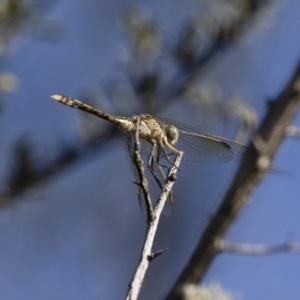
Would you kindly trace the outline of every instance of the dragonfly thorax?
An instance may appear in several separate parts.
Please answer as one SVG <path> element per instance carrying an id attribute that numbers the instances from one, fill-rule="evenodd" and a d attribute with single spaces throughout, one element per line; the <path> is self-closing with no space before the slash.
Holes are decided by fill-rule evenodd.
<path id="1" fill-rule="evenodd" d="M 147 141 L 152 144 L 152 145 L 157 143 L 161 144 L 160 140 L 161 141 L 164 134 L 164 131 L 161 126 L 157 121 L 152 115 L 141 115 L 141 119 L 139 129 L 139 134 L 141 138 Z"/>
<path id="2" fill-rule="evenodd" d="M 152 133 L 151 130 L 144 121 L 141 121 L 139 127 L 139 134 L 141 138 L 147 140 L 149 136 L 150 139 Z"/>

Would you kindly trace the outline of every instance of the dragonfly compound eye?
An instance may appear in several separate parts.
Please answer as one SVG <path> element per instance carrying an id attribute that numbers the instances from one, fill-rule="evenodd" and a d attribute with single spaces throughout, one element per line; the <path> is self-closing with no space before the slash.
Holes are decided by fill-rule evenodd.
<path id="1" fill-rule="evenodd" d="M 165 128 L 165 133 L 167 137 L 169 143 L 171 143 L 173 145 L 178 141 L 179 135 L 178 129 L 173 125 L 167 125 Z"/>

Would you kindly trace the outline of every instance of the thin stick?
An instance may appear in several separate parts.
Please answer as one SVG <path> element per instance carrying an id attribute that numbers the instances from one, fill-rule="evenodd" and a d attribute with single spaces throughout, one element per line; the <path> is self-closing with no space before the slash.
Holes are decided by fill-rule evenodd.
<path id="1" fill-rule="evenodd" d="M 152 249 L 154 239 L 157 229 L 159 220 L 164 206 L 167 200 L 169 194 L 176 179 L 176 174 L 178 170 L 183 154 L 181 151 L 180 153 L 176 158 L 174 165 L 170 170 L 160 196 L 154 209 L 153 213 L 153 217 L 151 221 L 148 220 L 147 232 L 145 241 L 138 266 L 131 282 L 129 288 L 126 300 L 136 300 L 139 294 L 145 275 L 146 271 L 153 256 Z"/>
<path id="2" fill-rule="evenodd" d="M 153 211 L 152 204 L 148 189 L 148 182 L 145 176 L 145 171 L 143 161 L 141 158 L 140 153 L 140 146 L 139 133 L 140 117 L 137 117 L 135 127 L 136 125 L 135 135 L 134 152 L 133 161 L 135 165 L 140 182 L 138 183 L 139 187 L 142 191 L 144 198 L 146 206 L 147 212 L 147 216 L 148 222 L 151 222 L 153 218 Z"/>

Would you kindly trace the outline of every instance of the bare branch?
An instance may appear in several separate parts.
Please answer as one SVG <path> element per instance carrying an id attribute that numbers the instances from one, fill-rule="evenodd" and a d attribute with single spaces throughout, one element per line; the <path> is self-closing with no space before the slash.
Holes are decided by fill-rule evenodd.
<path id="1" fill-rule="evenodd" d="M 286 133 L 286 129 L 292 121 L 297 109 L 300 99 L 300 60 L 296 69 L 289 82 L 274 102 L 270 103 L 268 112 L 260 126 L 257 134 L 244 156 L 243 160 L 229 189 L 216 213 L 211 219 L 197 245 L 187 265 L 180 276 L 172 290 L 166 299 L 183 299 L 183 289 L 186 284 L 197 284 L 203 277 L 205 273 L 215 256 L 218 250 L 215 245 L 223 236 L 248 199 L 249 195 L 257 184 L 263 177 L 275 154 L 275 153 Z"/>
<path id="2" fill-rule="evenodd" d="M 139 264 L 136 270 L 136 272 L 129 286 L 129 290 L 126 299 L 129 300 L 136 300 L 140 291 L 144 278 L 147 269 L 151 260 L 152 250 L 153 243 L 156 232 L 158 225 L 159 220 L 163 209 L 176 178 L 176 173 L 179 169 L 179 165 L 182 159 L 183 154 L 181 151 L 179 156 L 177 156 L 173 166 L 170 170 L 160 196 L 155 207 L 152 221 L 148 223 L 147 233 Z"/>
<path id="3" fill-rule="evenodd" d="M 287 242 L 277 245 L 271 246 L 261 245 L 239 244 L 240 245 L 235 244 L 231 244 L 222 240 L 216 243 L 216 247 L 219 251 L 239 254 L 260 256 L 265 255 L 276 254 L 284 252 L 289 252 L 300 253 L 300 244 L 287 241 Z"/>
<path id="4" fill-rule="evenodd" d="M 148 222 L 152 222 L 153 218 L 153 211 L 152 204 L 148 189 L 148 184 L 147 180 L 145 176 L 143 160 L 141 159 L 140 152 L 139 130 L 140 121 L 140 117 L 137 117 L 135 126 L 136 126 L 135 136 L 134 151 L 133 161 L 136 167 L 137 173 L 139 177 L 140 183 L 138 184 L 139 186 L 142 191 L 146 206 Z"/>

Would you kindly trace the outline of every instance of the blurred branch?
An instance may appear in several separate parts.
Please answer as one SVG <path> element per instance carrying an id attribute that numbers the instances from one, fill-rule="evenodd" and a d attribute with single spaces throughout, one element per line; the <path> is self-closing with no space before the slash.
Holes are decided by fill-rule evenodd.
<path id="1" fill-rule="evenodd" d="M 41 30 L 41 26 L 44 26 L 42 29 L 44 32 L 52 30 L 51 32 L 55 33 L 54 30 L 58 31 L 57 30 L 57 25 L 54 23 L 49 24 L 47 29 L 44 25 L 44 21 L 41 17 L 42 13 L 42 2 L 44 1 L 38 0 L 30 0 L 26 1 L 22 0 L 2 0 L 0 3 L 0 55 L 3 55 L 7 49 L 7 45 L 13 37 L 21 32 L 28 31 L 36 31 Z M 50 3 L 53 4 L 53 1 Z"/>
<path id="2" fill-rule="evenodd" d="M 27 27 L 27 23 L 36 15 L 36 9 L 34 9 L 34 4 L 29 1 L 15 0 L 2 0 L 0 3 L 0 58 L 2 58 L 6 53 L 10 40 Z M 13 92 L 17 88 L 18 84 L 18 79 L 14 74 L 0 70 L 0 92 L 6 92 L 4 93 Z M 0 113 L 3 109 L 2 98 L 2 93 L 0 96 Z"/>
<path id="3" fill-rule="evenodd" d="M 250 23 L 259 13 L 273 2 L 272 0 L 249 0 L 245 1 L 236 1 L 223 3 L 224 6 L 230 4 L 233 8 L 235 4 L 237 11 L 231 18 L 229 17 L 222 21 L 216 27 L 213 32 L 207 47 L 203 49 L 200 55 L 196 53 L 192 53 L 193 58 L 187 69 L 181 68 L 176 76 L 170 80 L 170 85 L 164 91 L 157 104 L 160 108 L 156 107 L 155 109 L 161 109 L 161 105 L 164 107 L 174 100 L 174 98 L 183 96 L 186 92 L 190 90 L 196 80 L 198 80 L 205 67 L 222 51 L 231 46 L 237 41 L 237 39 L 242 37 L 249 27 Z M 186 45 L 185 38 L 186 33 L 185 33 L 177 48 L 177 56 L 180 60 L 184 60 L 178 53 L 180 47 Z M 196 52 L 196 48 L 191 51 Z M 180 63 L 185 65 L 184 61 Z M 182 78 L 179 81 L 178 78 Z M 188 24 L 187 26 L 192 26 Z"/>
<path id="4" fill-rule="evenodd" d="M 13 147 L 13 152 L 12 157 L 13 163 L 12 172 L 9 179 L 10 185 L 18 186 L 23 183 L 28 184 L 33 184 L 34 178 L 32 175 L 34 172 L 33 168 L 34 164 L 34 160 L 33 155 L 34 148 L 32 143 L 26 136 L 22 136 Z"/>
<path id="5" fill-rule="evenodd" d="M 239 254 L 252 255 L 260 256 L 265 255 L 275 254 L 285 252 L 289 252 L 300 253 L 300 244 L 288 241 L 282 244 L 277 245 L 273 246 L 258 245 L 242 244 L 236 245 L 238 244 L 231 244 L 222 240 L 216 244 L 216 247 L 219 251 Z"/>
<path id="6" fill-rule="evenodd" d="M 288 127 L 286 131 L 286 135 L 291 137 L 300 138 L 300 128 L 295 126 L 292 126 L 292 125 Z"/>
<path id="7" fill-rule="evenodd" d="M 207 269 L 211 264 L 218 251 L 217 245 L 247 201 L 249 196 L 252 191 L 268 170 L 275 153 L 286 133 L 286 130 L 292 121 L 300 101 L 300 60 L 295 71 L 286 86 L 273 102 L 269 103 L 269 109 L 250 145 L 246 151 L 244 157 L 233 181 L 220 206 L 210 220 L 193 253 L 190 259 L 167 298 L 171 300 L 184 299 L 183 291 L 186 284 L 196 284 L 202 279 Z"/>
<path id="8" fill-rule="evenodd" d="M 11 37 L 15 35 L 29 18 L 31 18 L 33 13 L 33 8 L 29 5 L 20 0 L 9 0 L 7 1 L 2 1 L 0 5 L 0 55 L 4 52 L 7 42 L 11 39 Z"/>
<path id="9" fill-rule="evenodd" d="M 218 284 L 214 283 L 212 283 L 208 285 L 198 286 L 200 285 L 191 284 L 187 286 L 185 286 L 185 296 L 186 296 L 184 300 L 236 300 L 240 299 L 240 297 L 229 292 L 224 290 L 224 288 Z"/>
<path id="10" fill-rule="evenodd" d="M 273 6 L 274 0 L 234 0 L 226 1 L 220 0 L 209 3 L 211 10 L 202 11 L 192 19 L 188 19 L 184 25 L 177 44 L 170 50 L 166 44 L 166 40 L 161 37 L 158 25 L 151 19 L 151 15 L 138 7 L 127 10 L 123 15 L 122 20 L 127 34 L 129 53 L 125 60 L 127 68 L 126 72 L 136 95 L 146 107 L 150 108 L 155 112 L 160 111 L 179 97 L 186 96 L 186 94 L 194 85 L 207 65 L 223 51 L 237 42 L 255 22 L 262 15 L 266 15 L 268 10 Z M 163 65 L 170 60 L 175 64 L 169 69 Z"/>
<path id="11" fill-rule="evenodd" d="M 22 177 L 18 175 L 22 171 L 15 168 L 13 168 L 10 174 L 5 188 L 1 191 L 0 198 L 0 207 L 10 205 L 12 204 L 12 199 L 26 191 L 28 189 L 33 188 L 38 184 L 42 184 L 52 176 L 64 171 L 67 168 L 80 161 L 85 157 L 99 152 L 99 148 L 104 147 L 114 137 L 118 134 L 118 130 L 113 126 L 104 133 L 84 143 L 80 143 L 66 146 L 62 145 L 61 148 L 60 154 L 53 159 L 44 160 L 39 162 L 35 161 L 34 165 L 30 165 L 30 173 L 27 173 L 26 180 L 21 180 Z M 14 163 L 16 167 L 19 165 Z"/>

